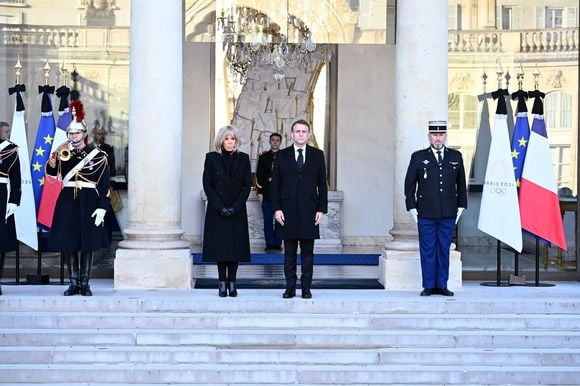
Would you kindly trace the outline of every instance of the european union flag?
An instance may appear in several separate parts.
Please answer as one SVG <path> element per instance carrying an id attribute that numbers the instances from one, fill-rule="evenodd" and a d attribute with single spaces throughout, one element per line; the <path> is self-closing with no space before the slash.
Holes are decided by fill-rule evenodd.
<path id="1" fill-rule="evenodd" d="M 35 142 L 34 148 L 32 152 L 31 167 L 32 183 L 35 202 L 37 213 L 40 204 L 40 200 L 44 183 L 44 168 L 47 161 L 49 159 L 55 132 L 55 122 L 50 95 L 54 93 L 54 86 L 39 86 L 39 91 L 42 95 L 41 116 Z"/>
<path id="2" fill-rule="evenodd" d="M 517 99 L 518 101 L 516 119 L 511 145 L 511 152 L 517 188 L 520 189 L 520 182 L 523 170 L 528 144 L 530 134 L 530 130 L 528 118 L 527 109 L 525 102 L 528 98 L 528 93 L 524 91 L 520 90 L 512 94 L 512 99 Z"/>

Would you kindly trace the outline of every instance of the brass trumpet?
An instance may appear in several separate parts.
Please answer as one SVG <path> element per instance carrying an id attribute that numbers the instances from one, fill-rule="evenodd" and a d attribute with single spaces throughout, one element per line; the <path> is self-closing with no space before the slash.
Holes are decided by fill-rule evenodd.
<path id="1" fill-rule="evenodd" d="M 67 161 L 71 158 L 72 154 L 70 148 L 69 149 L 70 143 L 70 141 L 68 141 L 66 142 L 67 146 L 62 148 L 58 150 L 58 154 L 57 154 L 60 161 L 66 162 Z"/>

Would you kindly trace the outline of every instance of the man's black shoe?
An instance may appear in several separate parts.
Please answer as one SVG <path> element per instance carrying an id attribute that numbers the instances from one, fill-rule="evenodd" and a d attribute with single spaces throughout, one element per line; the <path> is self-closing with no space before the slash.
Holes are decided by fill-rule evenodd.
<path id="1" fill-rule="evenodd" d="M 272 250 L 273 249 L 277 251 L 282 251 L 282 249 L 283 249 L 281 245 L 275 245 L 277 246 L 272 246 Z"/>
<path id="2" fill-rule="evenodd" d="M 283 298 L 285 299 L 289 299 L 294 297 L 296 295 L 296 291 L 294 290 L 286 290 L 283 294 Z"/>
<path id="3" fill-rule="evenodd" d="M 433 289 L 429 288 L 425 288 L 420 294 L 420 296 L 429 296 L 433 294 Z"/>
<path id="4" fill-rule="evenodd" d="M 310 299 L 312 298 L 312 294 L 310 290 L 306 289 L 304 289 L 303 291 L 302 289 L 301 297 L 304 299 Z"/>
<path id="5" fill-rule="evenodd" d="M 267 245 L 265 248 L 265 252 L 270 252 L 274 250 L 274 247 L 270 245 Z"/>
<path id="6" fill-rule="evenodd" d="M 446 288 L 441 288 L 443 289 L 438 289 L 438 294 L 439 294 L 443 296 L 454 296 L 454 293 Z"/>

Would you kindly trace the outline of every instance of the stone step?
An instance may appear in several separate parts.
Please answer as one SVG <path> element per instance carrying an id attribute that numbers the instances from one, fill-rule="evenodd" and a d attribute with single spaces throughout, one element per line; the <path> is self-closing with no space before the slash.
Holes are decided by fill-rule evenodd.
<path id="1" fill-rule="evenodd" d="M 580 331 L 580 315 L 501 314 L 497 315 L 457 314 L 448 315 L 432 314 L 385 314 L 381 315 L 323 314 L 241 313 L 174 313 L 143 312 L 139 313 L 117 312 L 48 312 L 38 313 L 17 311 L 0 313 L 0 325 L 3 329 L 16 328 L 52 329 L 65 328 L 79 328 L 120 329 L 130 326 L 137 329 L 186 329 L 190 328 L 205 329 L 217 328 L 222 329 L 330 329 L 393 330 L 426 329 L 449 330 L 517 330 Z"/>
<path id="2" fill-rule="evenodd" d="M 491 348 L 580 348 L 580 332 L 522 331 L 455 331 L 421 330 L 365 331 L 327 330 L 323 331 L 297 330 L 219 330 L 177 329 L 173 330 L 109 329 L 100 330 L 92 329 L 0 329 L 0 336 L 3 346 L 58 346 L 75 345 L 79 346 L 104 345 L 116 346 L 121 345 L 193 346 L 228 347 L 246 348 L 251 347 L 298 348 L 352 348 L 417 347 Z"/>
<path id="3" fill-rule="evenodd" d="M 161 350 L 156 346 L 114 346 L 110 347 L 80 346 L 46 347 L 0 347 L 0 364 L 113 364 L 122 363 L 145 364 L 210 364 L 214 363 L 245 364 L 329 365 L 410 365 L 420 363 L 424 365 L 469 366 L 477 366 L 483 363 L 487 366 L 538 366 L 561 367 L 580 366 L 580 348 L 572 349 L 528 349 L 506 348 L 501 349 L 475 348 L 417 348 L 343 349 L 262 349 L 258 348 L 236 349 L 209 347 L 165 347 Z"/>
<path id="4" fill-rule="evenodd" d="M 211 313 L 228 313 L 237 312 L 260 313 L 267 309 L 270 313 L 293 314 L 421 314 L 469 314 L 486 315 L 509 314 L 580 314 L 580 299 L 543 298 L 523 299 L 505 296 L 498 299 L 463 298 L 458 294 L 456 298 L 435 297 L 421 298 L 414 292 L 403 292 L 397 296 L 390 295 L 388 291 L 372 290 L 364 291 L 364 298 L 346 302 L 340 295 L 344 292 L 330 290 L 315 292 L 313 299 L 307 300 L 296 298 L 283 301 L 280 291 L 267 290 L 259 292 L 252 292 L 245 297 L 244 292 L 237 298 L 218 298 L 214 291 L 200 290 L 206 292 L 166 290 L 152 291 L 162 293 L 158 298 L 141 299 L 137 296 L 131 297 L 131 291 L 125 289 L 124 296 L 95 296 L 88 298 L 79 296 L 69 297 L 58 296 L 26 297 L 12 297 L 8 295 L 0 297 L 0 308 L 1 312 L 14 311 L 38 312 L 40 310 L 49 310 L 53 312 L 129 312 L 190 313 L 194 312 Z M 164 297 L 162 291 L 167 291 Z"/>
<path id="5" fill-rule="evenodd" d="M 113 365 L 94 364 L 74 365 L 25 365 L 0 365 L 0 378 L 2 382 L 31 384 L 52 382 L 64 384 L 77 383 L 81 379 L 88 384 L 108 384 L 131 383 L 154 384 L 225 384 L 229 385 L 242 384 L 266 384 L 359 385 L 412 384 L 451 385 L 455 384 L 518 385 L 543 384 L 577 385 L 580 378 L 580 371 L 579 367 L 495 366 L 443 366 L 409 365 L 352 366 L 336 365 L 331 366 L 259 365 L 196 365 L 192 364 L 164 365 L 160 364 L 150 365 L 117 364 Z"/>

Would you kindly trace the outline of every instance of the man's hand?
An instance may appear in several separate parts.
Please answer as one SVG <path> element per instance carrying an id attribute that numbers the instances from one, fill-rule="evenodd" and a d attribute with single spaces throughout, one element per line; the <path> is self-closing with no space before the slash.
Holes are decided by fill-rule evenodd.
<path id="1" fill-rule="evenodd" d="M 462 213 L 465 209 L 466 208 L 458 207 L 457 212 L 457 214 L 455 224 L 457 224 L 461 215 L 462 215 Z"/>
<path id="2" fill-rule="evenodd" d="M 322 212 L 316 212 L 315 217 L 315 225 L 318 226 L 321 222 L 324 216 L 324 213 Z"/>
<path id="3" fill-rule="evenodd" d="M 414 222 L 417 224 L 418 222 L 418 213 L 416 208 L 413 208 L 409 210 L 409 214 L 410 213 L 412 217 Z"/>
<path id="4" fill-rule="evenodd" d="M 260 204 L 263 204 L 263 194 L 257 194 L 257 198 Z"/>
<path id="5" fill-rule="evenodd" d="M 5 219 L 7 219 L 12 215 L 13 215 L 17 207 L 17 205 L 13 203 L 8 203 L 6 209 Z"/>
<path id="6" fill-rule="evenodd" d="M 104 219 L 106 212 L 106 210 L 101 208 L 97 208 L 92 214 L 93 215 L 90 216 L 95 218 L 94 224 L 95 222 L 95 226 L 99 226 L 103 224 L 104 224 Z"/>
<path id="7" fill-rule="evenodd" d="M 282 210 L 276 210 L 275 213 L 275 218 L 278 223 L 283 226 L 285 221 L 285 218 Z"/>

